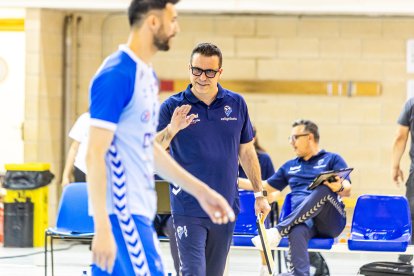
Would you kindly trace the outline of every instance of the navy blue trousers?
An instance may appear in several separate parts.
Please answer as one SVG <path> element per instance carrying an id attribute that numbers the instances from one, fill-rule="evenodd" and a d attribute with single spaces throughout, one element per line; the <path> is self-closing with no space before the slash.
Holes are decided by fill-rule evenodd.
<path id="1" fill-rule="evenodd" d="M 173 221 L 181 265 L 180 270 L 183 276 L 202 276 L 223 275 L 227 257 L 232 240 L 235 222 L 222 225 L 215 224 L 208 218 L 203 218 L 183 216 L 173 214 Z"/>
<path id="2" fill-rule="evenodd" d="M 344 204 L 338 201 L 337 194 L 333 192 L 325 185 L 320 185 L 283 221 L 276 226 L 282 236 L 288 236 L 289 240 L 289 252 L 291 259 L 291 263 L 290 272 L 296 276 L 309 275 L 310 265 L 309 257 L 307 252 L 309 240 L 314 237 L 320 237 L 333 238 L 338 236 L 343 230 L 346 224 L 346 214 L 344 210 Z"/>
<path id="3" fill-rule="evenodd" d="M 414 170 L 410 169 L 409 176 L 406 183 L 406 196 L 409 202 L 411 213 L 411 217 L 412 225 L 414 225 Z M 404 254 L 399 256 L 399 261 L 407 263 L 412 261 L 413 259 L 413 255 L 406 255 Z M 411 238 L 411 243 L 414 244 L 414 235 L 412 235 Z"/>
<path id="4" fill-rule="evenodd" d="M 414 170 L 411 170 L 409 174 L 409 178 L 407 179 L 406 186 L 406 196 L 409 202 L 411 213 L 412 226 L 413 224 L 414 226 Z M 411 242 L 414 243 L 414 235 L 412 235 L 412 237 Z"/>

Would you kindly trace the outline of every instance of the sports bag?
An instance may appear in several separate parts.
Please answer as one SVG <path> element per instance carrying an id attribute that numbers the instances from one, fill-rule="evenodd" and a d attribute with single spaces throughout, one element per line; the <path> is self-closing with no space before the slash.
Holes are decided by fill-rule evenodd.
<path id="1" fill-rule="evenodd" d="M 359 270 L 358 275 L 373 276 L 393 276 L 410 275 L 414 275 L 414 268 L 411 264 L 395 262 L 374 262 L 363 265 Z"/>

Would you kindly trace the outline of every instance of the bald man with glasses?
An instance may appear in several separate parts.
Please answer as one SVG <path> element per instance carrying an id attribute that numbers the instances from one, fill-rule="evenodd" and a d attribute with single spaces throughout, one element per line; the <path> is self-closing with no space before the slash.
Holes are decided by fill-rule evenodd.
<path id="1" fill-rule="evenodd" d="M 166 149 L 169 145 L 171 156 L 182 166 L 195 176 L 203 181 L 227 199 L 236 214 L 239 214 L 239 201 L 237 180 L 239 160 L 248 177 L 253 184 L 253 189 L 257 194 L 255 205 L 256 213 L 268 214 L 270 207 L 262 192 L 260 167 L 253 143 L 253 130 L 249 117 L 247 106 L 243 98 L 239 95 L 222 87 L 218 82 L 223 71 L 222 66 L 222 55 L 220 50 L 216 45 L 209 43 L 201 43 L 194 48 L 191 54 L 189 68 L 190 83 L 186 90 L 170 97 L 160 106 L 160 114 L 157 139 Z M 182 275 L 195 275 L 200 276 L 223 275 L 227 256 L 232 240 L 235 223 L 218 226 L 214 225 L 195 199 L 178 186 L 171 184 L 170 191 L 173 222 L 178 246 Z"/>
<path id="2" fill-rule="evenodd" d="M 291 133 L 288 140 L 297 157 L 288 161 L 277 170 L 270 178 L 263 182 L 263 187 L 268 193 L 282 191 L 285 187 L 290 186 L 292 198 L 291 208 L 292 212 L 288 217 L 273 228 L 267 230 L 267 235 L 271 246 L 276 248 L 282 237 L 287 236 L 289 240 L 289 252 L 291 263 L 288 274 L 297 276 L 310 275 L 310 262 L 307 250 L 309 240 L 314 237 L 337 237 L 343 230 L 346 224 L 346 215 L 341 198 L 350 196 L 351 186 L 349 179 L 340 179 L 337 175 L 334 182 L 324 182 L 313 190 L 307 190 L 310 183 L 322 172 L 347 168 L 347 164 L 341 156 L 335 153 L 328 152 L 319 148 L 319 130 L 317 125 L 309 120 L 298 120 L 293 123 Z M 250 181 L 240 178 L 239 183 L 240 188 L 250 190 L 251 186 Z M 252 239 L 256 247 L 261 248 L 260 240 L 258 236 Z"/>

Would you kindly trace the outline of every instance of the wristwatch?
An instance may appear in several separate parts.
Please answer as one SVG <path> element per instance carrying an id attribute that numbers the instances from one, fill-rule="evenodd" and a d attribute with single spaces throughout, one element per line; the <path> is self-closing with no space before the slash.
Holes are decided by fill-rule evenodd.
<path id="1" fill-rule="evenodd" d="M 255 191 L 254 196 L 255 198 L 262 197 L 267 197 L 267 191 L 265 190 L 261 190 L 263 191 L 256 192 Z"/>

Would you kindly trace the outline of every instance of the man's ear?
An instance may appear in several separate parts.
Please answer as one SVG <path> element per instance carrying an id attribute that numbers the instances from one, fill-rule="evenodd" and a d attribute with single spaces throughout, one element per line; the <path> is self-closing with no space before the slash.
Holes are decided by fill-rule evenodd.
<path id="1" fill-rule="evenodd" d="M 217 79 L 221 79 L 221 76 L 223 72 L 223 68 L 220 68 L 218 74 L 219 72 L 219 78 Z"/>
<path id="2" fill-rule="evenodd" d="M 309 136 L 309 138 L 307 139 L 315 141 L 315 139 L 313 133 L 310 133 Z"/>
<path id="3" fill-rule="evenodd" d="M 151 14 L 146 18 L 146 22 L 151 30 L 152 31 L 155 33 L 156 32 L 157 32 L 160 27 L 161 23 L 161 22 L 160 18 L 156 15 L 155 14 Z"/>

